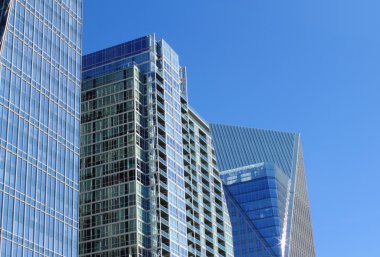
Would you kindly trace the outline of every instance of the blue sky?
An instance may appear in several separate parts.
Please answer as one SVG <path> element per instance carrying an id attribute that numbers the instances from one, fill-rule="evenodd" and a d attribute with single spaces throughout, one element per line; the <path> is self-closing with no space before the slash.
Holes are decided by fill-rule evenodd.
<path id="1" fill-rule="evenodd" d="M 85 0 L 84 17 L 84 54 L 155 32 L 158 38 L 163 38 L 179 53 L 181 65 L 188 67 L 188 86 L 190 103 L 207 121 L 271 129 L 300 132 L 303 143 L 317 256 L 321 257 L 342 256 L 348 257 L 369 256 L 380 256 L 380 195 L 379 191 L 380 167 L 380 1 L 376 0 L 290 0 L 286 1 L 250 0 L 194 0 L 188 1 L 166 0 L 127 1 L 123 0 Z"/>

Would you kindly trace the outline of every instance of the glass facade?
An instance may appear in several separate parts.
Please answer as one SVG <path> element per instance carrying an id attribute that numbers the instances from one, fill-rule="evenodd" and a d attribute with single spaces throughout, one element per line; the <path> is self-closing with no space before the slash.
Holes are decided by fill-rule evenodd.
<path id="1" fill-rule="evenodd" d="M 82 243 L 80 247 L 80 255 L 90 256 L 94 253 L 108 253 L 112 256 L 129 256 L 136 255 L 138 245 L 143 256 L 150 256 L 147 252 L 150 247 L 150 238 L 151 232 L 147 226 L 149 215 L 149 178 L 144 167 L 144 147 L 145 143 L 140 135 L 144 132 L 135 126 L 141 122 L 143 114 L 138 107 L 144 101 L 141 89 L 140 73 L 137 67 L 132 67 L 84 81 L 82 88 L 81 155 L 80 194 L 80 238 Z"/>
<path id="2" fill-rule="evenodd" d="M 228 229 L 228 223 L 221 218 L 229 220 L 225 202 L 218 202 L 222 207 L 219 218 L 220 224 L 216 235 L 201 233 L 198 220 L 198 228 L 190 227 L 188 203 L 189 197 L 185 184 L 187 164 L 185 160 L 185 138 L 187 122 L 186 70 L 180 66 L 178 56 L 172 48 L 163 40 L 156 41 L 154 34 L 83 56 L 83 71 L 81 141 L 80 204 L 80 256 L 133 256 L 210 256 L 209 253 L 218 253 L 222 256 L 231 256 L 232 243 L 229 248 L 222 239 L 228 238 L 225 234 Z M 199 210 L 198 214 L 208 213 L 211 220 L 216 203 L 209 198 L 210 211 Z M 197 245 L 188 245 L 191 235 L 195 236 Z M 220 188 L 218 198 L 224 197 Z M 213 171 L 207 168 L 204 173 Z M 220 234 L 220 239 L 214 236 Z M 214 242 L 220 242 L 214 247 Z"/>
<path id="3" fill-rule="evenodd" d="M 307 257 L 314 257 L 315 255 L 305 175 L 299 134 L 223 125 L 212 124 L 211 129 L 218 162 L 227 197 L 228 206 L 233 224 L 233 229 L 235 256 L 247 256 L 243 253 L 252 247 L 245 238 L 241 237 L 241 229 L 234 227 L 238 222 L 239 217 L 235 214 L 236 205 L 252 223 L 271 249 L 274 256 Z"/>
<path id="4" fill-rule="evenodd" d="M 79 149 L 81 56 L 82 0 L 2 0 L 0 4 L 0 33 L 1 39 L 0 70 L 0 210 L 1 256 L 77 256 L 78 228 Z"/>
<path id="5" fill-rule="evenodd" d="M 219 171 L 216 165 L 216 158 L 212 142 L 208 124 L 199 117 L 192 109 L 188 108 L 185 98 L 182 98 L 183 140 L 183 149 L 185 173 L 185 183 L 187 222 L 188 226 L 187 233 L 187 237 L 189 249 L 189 256 L 233 256 L 232 230 L 228 211 Z"/>
<path id="6" fill-rule="evenodd" d="M 229 214 L 231 218 L 232 227 L 233 233 L 233 240 L 234 256 L 241 257 L 245 256 L 248 257 L 263 257 L 261 256 L 271 257 L 275 256 L 275 254 L 270 246 L 261 234 L 252 221 L 247 215 L 238 202 L 234 198 L 227 188 L 225 188 L 226 199 L 228 207 Z"/>
<path id="7" fill-rule="evenodd" d="M 225 171 L 221 174 L 227 191 L 231 194 L 232 202 L 236 201 L 242 211 L 254 225 L 268 245 L 273 253 L 273 256 L 281 256 L 281 242 L 286 210 L 288 201 L 290 182 L 289 178 L 285 175 L 281 169 L 275 165 L 267 163 L 258 164 Z M 255 244 L 248 240 L 246 241 L 250 244 L 249 248 L 244 247 L 241 241 L 237 240 L 239 247 L 242 251 L 250 249 L 248 252 L 252 252 L 252 248 L 256 250 L 257 254 L 251 256 L 267 256 L 259 251 L 263 247 L 255 248 Z M 237 221 L 241 218 L 231 213 L 231 219 Z M 249 256 L 244 251 L 234 256 Z"/>

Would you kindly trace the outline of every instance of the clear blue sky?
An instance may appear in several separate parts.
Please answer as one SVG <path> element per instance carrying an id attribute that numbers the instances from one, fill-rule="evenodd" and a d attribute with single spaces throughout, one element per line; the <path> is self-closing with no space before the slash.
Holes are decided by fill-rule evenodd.
<path id="1" fill-rule="evenodd" d="M 159 38 L 164 38 L 179 53 L 181 65 L 188 66 L 188 86 L 190 103 L 207 121 L 258 127 L 270 129 L 300 132 L 304 150 L 317 256 L 322 257 L 357 257 L 380 256 L 380 146 L 380 0 L 289 0 L 285 1 L 255 0 L 232 1 L 228 0 L 156 0 L 136 1 L 114 0 L 85 0 L 84 17 L 84 54 L 155 32 Z"/>

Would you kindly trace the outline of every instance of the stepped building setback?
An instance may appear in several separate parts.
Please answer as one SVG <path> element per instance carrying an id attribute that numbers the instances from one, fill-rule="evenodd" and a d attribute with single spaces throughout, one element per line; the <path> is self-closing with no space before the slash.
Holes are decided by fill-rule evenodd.
<path id="1" fill-rule="evenodd" d="M 315 257 L 314 245 L 308 198 L 302 149 L 299 134 L 216 124 L 211 124 L 211 132 L 216 152 L 217 160 L 226 193 L 233 229 L 234 247 L 235 257 L 258 256 L 251 250 L 255 247 L 253 241 L 248 239 L 244 229 L 246 221 L 242 222 L 241 216 L 245 216 L 263 237 L 272 250 L 272 256 L 285 257 Z M 239 216 L 235 209 L 240 211 Z"/>
<path id="2" fill-rule="evenodd" d="M 79 255 L 83 257 L 98 256 L 233 256 L 232 231 L 222 184 L 217 167 L 208 125 L 188 107 L 186 77 L 186 70 L 179 65 L 179 57 L 171 47 L 163 40 L 156 40 L 155 35 L 149 35 L 113 47 L 83 56 L 82 112 L 81 120 L 80 209 L 80 238 Z"/>
<path id="3" fill-rule="evenodd" d="M 299 134 L 206 123 L 189 105 L 186 68 L 180 65 L 179 56 L 168 43 L 152 34 L 82 56 L 82 16 L 83 0 L 0 0 L 0 257 L 7 257 L 213 257 L 315 257 L 314 245 L 303 157 Z"/>

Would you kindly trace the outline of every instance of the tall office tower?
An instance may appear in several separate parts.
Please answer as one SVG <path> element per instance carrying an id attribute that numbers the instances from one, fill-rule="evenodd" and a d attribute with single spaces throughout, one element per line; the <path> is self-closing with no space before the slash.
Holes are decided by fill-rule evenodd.
<path id="1" fill-rule="evenodd" d="M 79 151 L 80 92 L 82 0 L 1 0 L 0 6 L 0 131 L 0 220 L 1 256 L 77 256 L 78 226 Z"/>
<path id="2" fill-rule="evenodd" d="M 250 241 L 241 236 L 242 232 L 240 228 L 241 218 L 233 211 L 237 205 L 244 214 L 252 223 L 271 248 L 273 256 L 290 257 L 314 257 L 315 255 L 309 206 L 300 136 L 296 133 L 277 132 L 273 131 L 250 128 L 212 124 L 211 130 L 218 163 L 226 194 L 228 207 L 230 211 L 233 229 L 234 245 L 235 256 L 257 256 L 247 249 L 252 248 Z"/>
<path id="3" fill-rule="evenodd" d="M 155 35 L 150 35 L 84 56 L 83 67 L 81 134 L 80 208 L 80 256 L 228 256 L 232 256 L 232 233 L 220 179 L 216 168 L 207 126 L 187 108 L 186 69 L 179 67 L 179 57 L 170 46 L 163 40 L 156 41 Z"/>

